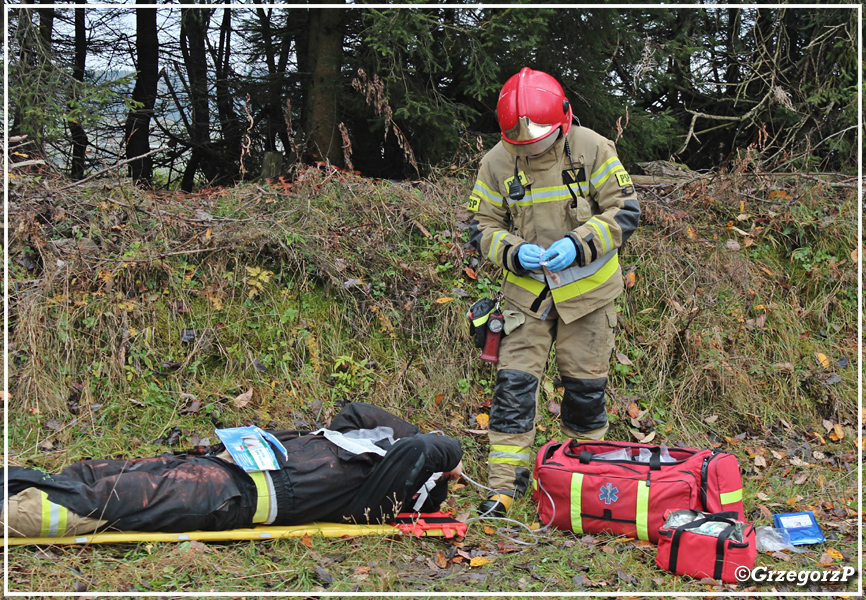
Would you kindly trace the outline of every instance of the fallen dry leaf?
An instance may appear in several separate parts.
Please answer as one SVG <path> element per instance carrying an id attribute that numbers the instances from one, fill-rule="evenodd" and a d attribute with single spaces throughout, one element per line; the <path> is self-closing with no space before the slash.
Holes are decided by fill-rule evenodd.
<path id="1" fill-rule="evenodd" d="M 630 289 L 634 287 L 636 283 L 636 275 L 633 271 L 626 274 L 624 280 L 626 289 Z"/>
<path id="2" fill-rule="evenodd" d="M 442 551 L 440 551 L 435 554 L 434 562 L 438 568 L 445 569 L 448 565 L 448 560 Z"/>
<path id="3" fill-rule="evenodd" d="M 478 556 L 470 560 L 470 567 L 479 567 L 492 562 L 492 561 L 485 557 Z"/>
<path id="4" fill-rule="evenodd" d="M 481 429 L 487 429 L 489 424 L 489 415 L 486 413 L 481 413 L 476 416 L 476 421 L 478 425 Z"/>
<path id="5" fill-rule="evenodd" d="M 627 366 L 633 366 L 633 364 L 631 360 L 624 354 L 619 352 L 616 352 L 616 357 L 620 364 Z"/>
<path id="6" fill-rule="evenodd" d="M 756 467 L 761 468 L 766 467 L 767 463 L 764 457 L 757 454 L 754 458 L 754 463 Z"/>
<path id="7" fill-rule="evenodd" d="M 827 548 L 825 551 L 829 556 L 836 560 L 843 560 L 844 558 L 843 554 L 837 550 L 836 550 L 832 548 Z"/>
<path id="8" fill-rule="evenodd" d="M 304 545 L 309 548 L 312 549 L 312 540 L 309 534 L 305 533 L 302 538 L 301 540 L 303 544 Z"/>
<path id="9" fill-rule="evenodd" d="M 814 355 L 819 366 L 823 368 L 828 368 L 832 365 L 829 359 L 825 354 L 818 352 L 817 351 Z"/>
<path id="10" fill-rule="evenodd" d="M 718 415 L 712 415 L 703 420 L 706 422 L 704 423 L 711 424 L 715 423 L 718 419 Z"/>
<path id="11" fill-rule="evenodd" d="M 435 301 L 436 304 L 442 304 L 450 302 L 453 300 L 453 297 L 441 297 L 436 300 Z"/>
<path id="12" fill-rule="evenodd" d="M 243 408 L 251 401 L 253 393 L 253 389 L 254 388 L 250 387 L 247 392 L 239 395 L 233 400 L 233 405 L 238 408 Z"/>
<path id="13" fill-rule="evenodd" d="M 763 504 L 759 504 L 757 507 L 760 513 L 762 518 L 772 522 L 773 519 L 773 513 L 767 506 Z"/>

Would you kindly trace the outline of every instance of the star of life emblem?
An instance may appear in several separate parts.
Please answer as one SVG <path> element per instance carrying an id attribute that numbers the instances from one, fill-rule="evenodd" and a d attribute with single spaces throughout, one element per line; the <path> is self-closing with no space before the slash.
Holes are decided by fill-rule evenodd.
<path id="1" fill-rule="evenodd" d="M 600 488 L 599 499 L 603 501 L 607 505 L 617 502 L 618 498 L 617 494 L 619 492 L 618 488 L 614 486 L 609 482 Z"/>

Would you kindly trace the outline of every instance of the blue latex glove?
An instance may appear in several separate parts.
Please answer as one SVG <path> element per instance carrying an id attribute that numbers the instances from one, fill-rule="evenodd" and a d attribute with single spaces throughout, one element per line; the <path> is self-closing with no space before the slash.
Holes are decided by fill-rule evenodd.
<path id="1" fill-rule="evenodd" d="M 518 259 L 522 267 L 527 270 L 536 270 L 541 268 L 541 257 L 545 249 L 535 244 L 525 243 L 518 248 Z"/>
<path id="2" fill-rule="evenodd" d="M 553 243 L 542 255 L 541 262 L 547 261 L 546 267 L 550 272 L 555 273 L 560 271 L 570 266 L 574 261 L 576 257 L 576 249 L 572 240 L 568 238 L 563 238 Z"/>

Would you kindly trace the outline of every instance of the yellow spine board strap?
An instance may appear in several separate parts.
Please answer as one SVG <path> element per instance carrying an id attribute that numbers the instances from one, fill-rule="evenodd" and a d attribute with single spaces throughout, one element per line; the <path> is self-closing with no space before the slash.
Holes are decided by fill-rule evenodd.
<path id="1" fill-rule="evenodd" d="M 26 538 L 9 537 L 8 546 L 33 545 L 75 545 L 109 543 L 164 542 L 200 541 L 238 541 L 310 536 L 332 537 L 407 534 L 400 527 L 387 524 L 365 525 L 330 523 L 312 523 L 298 526 L 268 526 L 220 531 L 198 531 L 182 533 L 142 532 L 107 532 L 75 536 Z M 422 535 L 437 537 L 447 537 L 444 529 L 425 529 Z"/>

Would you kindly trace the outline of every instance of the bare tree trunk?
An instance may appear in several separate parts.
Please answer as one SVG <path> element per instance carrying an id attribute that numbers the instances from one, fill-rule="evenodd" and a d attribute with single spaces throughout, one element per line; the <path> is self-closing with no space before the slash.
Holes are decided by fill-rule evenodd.
<path id="1" fill-rule="evenodd" d="M 236 172 L 241 152 L 241 131 L 239 122 L 233 106 L 229 78 L 231 74 L 230 62 L 231 56 L 231 9 L 226 7 L 223 11 L 223 19 L 220 28 L 219 44 L 214 58 L 216 98 L 218 116 L 226 150 L 222 161 L 226 166 Z"/>
<path id="2" fill-rule="evenodd" d="M 209 119 L 207 69 L 205 38 L 211 9 L 191 8 L 193 9 L 182 9 L 180 34 L 181 40 L 181 49 L 189 80 L 190 92 L 190 104 L 192 108 L 192 124 L 190 134 L 191 156 L 182 177 L 181 188 L 185 191 L 192 191 L 196 172 L 201 167 L 209 181 L 214 179 L 217 173 L 215 166 L 208 158 L 209 132 Z"/>
<path id="3" fill-rule="evenodd" d="M 132 96 L 135 101 L 141 103 L 140 107 L 130 112 L 128 116 L 125 129 L 126 137 L 126 155 L 128 159 L 147 154 L 150 150 L 149 137 L 149 129 L 157 92 L 157 84 L 159 75 L 158 62 L 158 43 L 156 17 L 156 9 L 138 8 L 136 12 L 136 29 L 137 77 Z M 129 173 L 132 178 L 137 184 L 152 185 L 153 165 L 151 155 L 130 163 Z M 137 4 L 149 4 L 148 0 L 137 0 Z"/>
<path id="4" fill-rule="evenodd" d="M 728 95 L 735 93 L 736 88 L 740 81 L 740 70 L 738 62 L 739 52 L 739 42 L 740 8 L 727 8 L 728 19 L 726 35 L 727 37 L 727 67 L 724 80 L 727 84 L 725 93 Z"/>
<path id="5" fill-rule="evenodd" d="M 74 19 L 75 38 L 74 47 L 74 60 L 72 76 L 78 83 L 83 83 L 86 64 L 87 46 L 85 23 L 85 8 L 75 8 Z M 79 121 L 72 121 L 69 126 L 72 142 L 71 178 L 78 180 L 84 177 L 86 153 L 86 149 L 89 141 L 86 133 Z M 79 94 L 77 90 L 73 90 L 73 97 L 77 98 Z"/>
<path id="6" fill-rule="evenodd" d="M 343 165 L 342 137 L 338 131 L 340 100 L 342 85 L 341 72 L 345 8 L 337 9 L 310 9 L 309 46 L 309 60 L 311 68 L 311 75 L 306 85 L 304 127 L 307 134 L 307 153 L 317 160 L 325 160 L 334 165 Z"/>
<path id="7" fill-rule="evenodd" d="M 268 82 L 267 105 L 264 110 L 266 129 L 264 144 L 265 152 L 271 152 L 276 151 L 275 141 L 277 133 L 277 124 L 282 130 L 282 119 L 279 118 L 281 110 L 280 93 L 280 87 L 277 81 L 278 74 L 276 66 L 275 53 L 273 46 L 273 35 L 271 27 L 271 19 L 273 15 L 273 9 L 269 8 L 266 12 L 263 8 L 257 8 L 256 10 L 261 28 L 264 51 L 265 64 L 268 70 Z"/>

